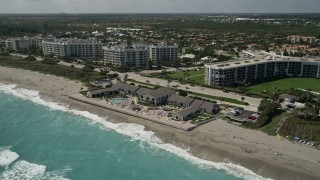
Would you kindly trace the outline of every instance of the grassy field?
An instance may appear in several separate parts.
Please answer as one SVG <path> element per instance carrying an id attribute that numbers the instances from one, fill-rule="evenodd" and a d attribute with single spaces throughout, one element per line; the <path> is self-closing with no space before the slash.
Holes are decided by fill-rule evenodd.
<path id="1" fill-rule="evenodd" d="M 152 74 L 149 76 L 163 79 L 171 79 L 179 81 L 182 80 L 182 82 L 189 83 L 193 83 L 199 85 L 204 85 L 204 77 L 205 69 L 199 69 L 198 71 L 196 70 L 191 70 L 187 71 L 187 70 L 172 72 L 166 74 L 158 73 Z"/>
<path id="2" fill-rule="evenodd" d="M 276 134 L 276 130 L 277 126 L 282 119 L 286 116 L 289 115 L 285 112 L 282 113 L 274 117 L 270 123 L 261 128 L 261 132 L 262 131 L 268 134 L 268 135 L 272 135 L 275 136 Z"/>
<path id="3" fill-rule="evenodd" d="M 249 92 L 257 94 L 264 93 L 273 93 L 273 91 L 288 89 L 293 88 L 310 89 L 311 91 L 320 92 L 320 79 L 310 78 L 286 78 L 284 79 L 276 80 L 264 83 L 262 83 L 254 85 L 248 87 Z"/>
<path id="4" fill-rule="evenodd" d="M 8 56 L 0 56 L 0 66 L 4 66 L 16 68 L 25 69 L 40 72 L 45 74 L 49 74 L 68 78 L 72 80 L 79 80 L 82 82 L 88 83 L 91 80 L 97 79 L 102 77 L 104 76 L 98 73 L 100 72 L 86 72 L 81 69 L 76 68 L 62 65 L 53 65 L 45 64 L 41 62 L 37 61 L 27 61 L 20 57 Z"/>

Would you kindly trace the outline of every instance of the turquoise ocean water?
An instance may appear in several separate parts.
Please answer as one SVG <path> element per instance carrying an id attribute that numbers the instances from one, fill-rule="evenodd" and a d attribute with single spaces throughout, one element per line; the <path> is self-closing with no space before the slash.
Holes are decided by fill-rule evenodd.
<path id="1" fill-rule="evenodd" d="M 19 88 L 14 85 L 0 84 L 0 179 L 45 179 L 72 179 L 76 180 L 125 179 L 135 180 L 142 179 L 172 179 L 176 180 L 201 179 L 219 179 L 223 180 L 244 179 L 264 179 L 241 166 L 230 164 L 209 162 L 192 156 L 187 150 L 181 149 L 169 144 L 165 144 L 150 131 L 145 131 L 142 125 L 123 123 L 117 124 L 109 123 L 102 118 L 86 112 L 71 110 L 67 107 L 53 102 L 47 102 L 39 97 L 38 92 Z"/>

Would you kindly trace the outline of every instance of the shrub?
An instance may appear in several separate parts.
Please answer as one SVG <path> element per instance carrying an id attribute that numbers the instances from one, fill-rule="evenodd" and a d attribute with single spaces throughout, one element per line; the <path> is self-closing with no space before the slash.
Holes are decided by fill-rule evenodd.
<path id="1" fill-rule="evenodd" d="M 186 91 L 182 90 L 178 90 L 180 91 L 178 92 L 180 96 L 187 96 L 188 95 Z"/>
<path id="2" fill-rule="evenodd" d="M 95 67 L 91 65 L 85 65 L 82 69 L 83 71 L 90 72 L 94 71 Z"/>
<path id="3" fill-rule="evenodd" d="M 36 58 L 33 56 L 29 56 L 25 58 L 24 59 L 24 60 L 29 61 L 36 61 Z"/>
<path id="4" fill-rule="evenodd" d="M 59 62 L 51 58 L 45 58 L 42 62 L 42 63 L 51 65 L 55 65 Z"/>

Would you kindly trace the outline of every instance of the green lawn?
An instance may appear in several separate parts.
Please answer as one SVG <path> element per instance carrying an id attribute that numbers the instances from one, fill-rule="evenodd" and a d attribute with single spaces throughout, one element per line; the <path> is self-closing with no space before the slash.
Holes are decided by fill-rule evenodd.
<path id="1" fill-rule="evenodd" d="M 214 116 L 210 114 L 206 113 L 201 113 L 203 114 L 200 114 L 196 116 L 190 120 L 191 123 L 196 124 L 202 122 L 207 121 L 213 118 Z"/>
<path id="2" fill-rule="evenodd" d="M 171 79 L 179 81 L 181 79 L 183 82 L 188 83 L 192 83 L 200 85 L 204 85 L 204 77 L 205 69 L 199 69 L 198 71 L 196 70 L 186 70 L 173 72 L 169 72 L 165 74 L 161 73 L 154 73 L 149 75 L 152 77 L 164 79 Z"/>
<path id="3" fill-rule="evenodd" d="M 266 93 L 272 93 L 274 89 L 276 91 L 278 90 L 282 90 L 286 89 L 295 88 L 310 89 L 311 91 L 320 92 L 320 79 L 310 78 L 287 78 L 283 79 L 267 82 L 254 85 L 248 87 L 249 92 L 257 94 Z"/>

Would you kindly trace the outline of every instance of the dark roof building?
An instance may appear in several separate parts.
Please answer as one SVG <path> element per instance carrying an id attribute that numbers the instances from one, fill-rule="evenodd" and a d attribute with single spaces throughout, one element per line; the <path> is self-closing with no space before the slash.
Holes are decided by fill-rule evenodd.
<path id="1" fill-rule="evenodd" d="M 150 104 L 161 105 L 166 104 L 167 102 L 168 97 L 173 94 L 174 94 L 174 91 L 169 88 L 163 87 L 157 89 L 156 90 L 152 90 L 149 92 L 140 96 L 139 98 L 140 100 Z"/>
<path id="2" fill-rule="evenodd" d="M 283 100 L 288 102 L 292 102 L 292 103 L 298 100 L 298 97 L 293 95 L 286 94 L 282 94 L 278 97 L 282 99 L 283 99 Z"/>
<path id="3" fill-rule="evenodd" d="M 191 106 L 197 106 L 197 107 L 201 106 L 204 102 L 204 101 L 196 99 L 191 103 Z"/>
<path id="4" fill-rule="evenodd" d="M 204 109 L 205 112 L 210 113 L 216 113 L 220 111 L 220 106 L 218 104 L 210 102 L 204 101 L 204 102 L 200 107 Z"/>
<path id="5" fill-rule="evenodd" d="M 185 108 L 190 106 L 190 105 L 194 100 L 194 98 L 186 97 L 175 94 L 172 94 L 168 99 L 168 103 L 173 104 L 177 104 L 175 105 L 180 106 L 185 107 Z"/>
<path id="6" fill-rule="evenodd" d="M 172 94 L 174 94 L 174 91 L 171 89 L 166 87 L 163 87 L 159 88 L 148 93 L 149 95 L 155 98 L 160 98 L 171 95 Z"/>
<path id="7" fill-rule="evenodd" d="M 135 95 L 135 93 L 140 87 L 124 83 L 119 82 L 117 83 L 113 86 L 111 86 L 118 89 L 118 90 L 123 92 L 126 93 L 133 95 Z"/>
<path id="8" fill-rule="evenodd" d="M 148 93 L 152 91 L 152 89 L 141 87 L 135 92 L 138 97 L 140 97 L 140 96 Z"/>
<path id="9" fill-rule="evenodd" d="M 118 89 L 114 87 L 112 87 L 103 89 L 88 91 L 87 93 L 87 97 L 94 98 L 100 97 L 105 95 L 112 94 L 118 91 Z"/>

